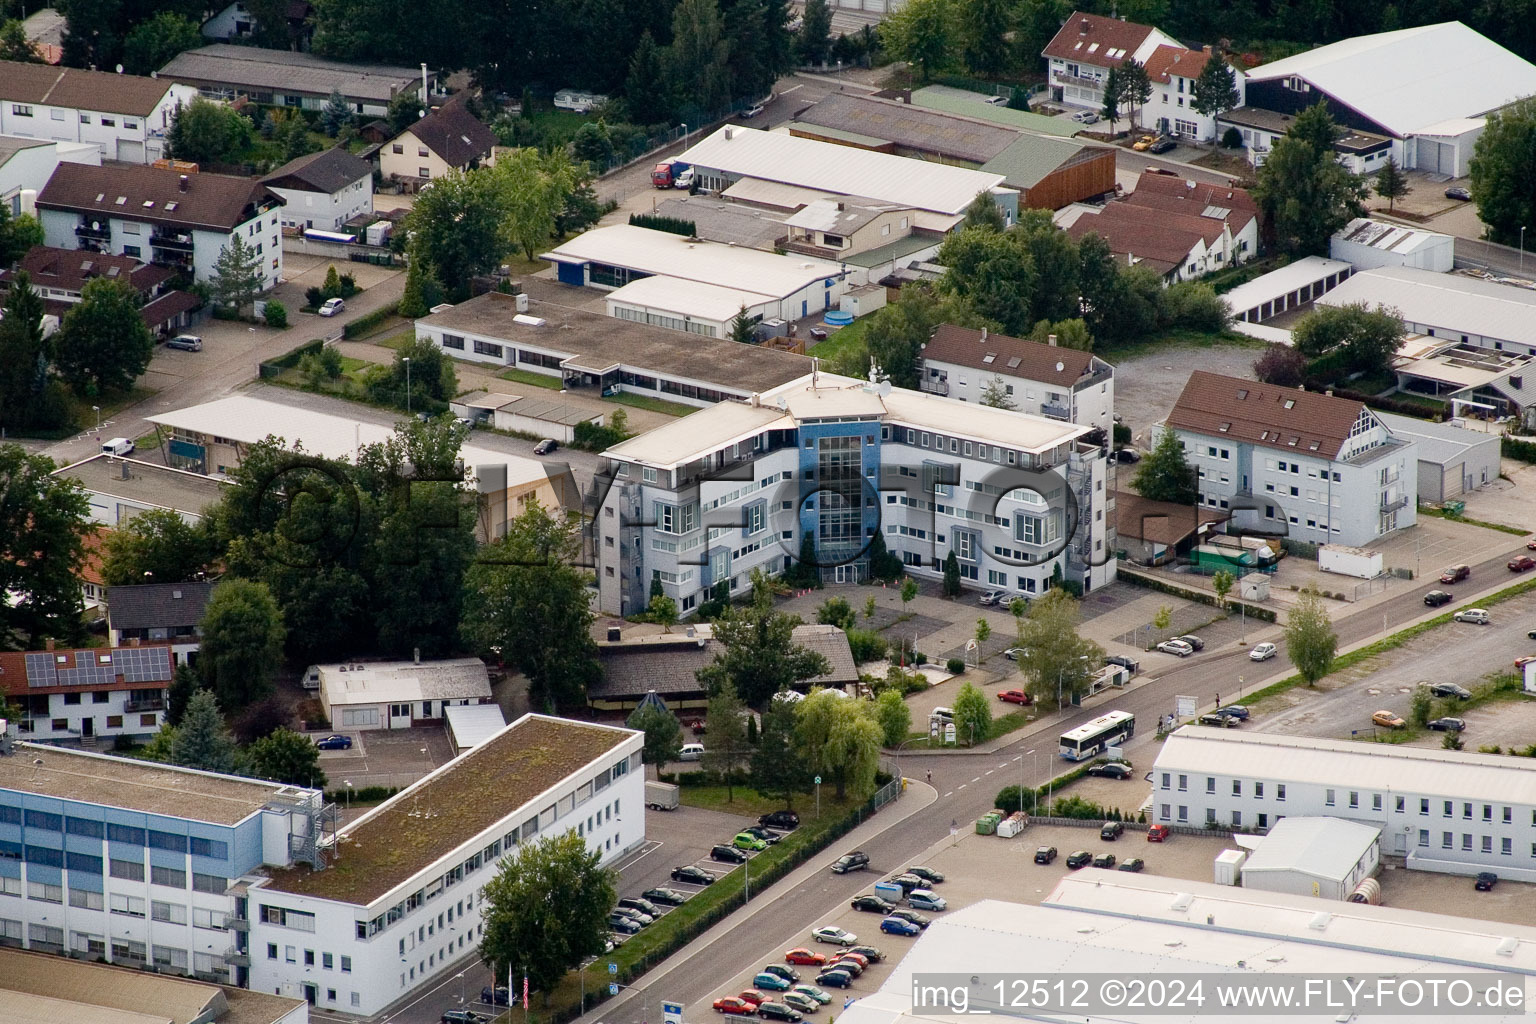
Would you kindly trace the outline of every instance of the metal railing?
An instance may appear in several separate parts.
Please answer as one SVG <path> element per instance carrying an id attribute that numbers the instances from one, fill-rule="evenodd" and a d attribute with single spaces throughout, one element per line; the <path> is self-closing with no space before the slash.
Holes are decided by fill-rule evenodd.
<path id="1" fill-rule="evenodd" d="M 949 387 L 947 379 L 931 380 L 925 379 L 920 382 L 920 390 L 924 392 L 944 396 L 949 395 Z"/>

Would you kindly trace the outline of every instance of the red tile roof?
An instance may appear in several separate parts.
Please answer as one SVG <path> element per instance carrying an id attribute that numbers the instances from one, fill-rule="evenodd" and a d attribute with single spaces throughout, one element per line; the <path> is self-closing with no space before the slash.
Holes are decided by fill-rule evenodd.
<path id="1" fill-rule="evenodd" d="M 1173 46 L 1163 45 L 1157 47 L 1144 63 L 1150 80 L 1154 82 L 1169 83 L 1173 74 L 1188 79 L 1197 79 L 1213 55 L 1206 52 Z"/>
<path id="2" fill-rule="evenodd" d="M 1168 212 L 1125 202 L 1112 202 L 1096 215 L 1083 215 L 1066 230 L 1072 238 L 1078 239 L 1088 234 L 1098 234 L 1116 255 L 1129 254 L 1158 268 L 1165 274 L 1186 262 L 1191 252 L 1200 244 L 1209 245 L 1222 236 L 1222 222 L 1216 219 Z"/>
<path id="3" fill-rule="evenodd" d="M 1202 217 L 1216 221 L 1207 211 L 1228 211 L 1218 219 L 1225 222 L 1234 233 L 1241 232 L 1258 214 L 1257 204 L 1246 190 L 1223 185 L 1189 180 L 1180 177 L 1144 171 L 1138 180 L 1136 188 L 1124 202 L 1130 205 L 1159 210 L 1169 213 Z"/>
<path id="4" fill-rule="evenodd" d="M 131 214 L 131 220 L 178 227 L 228 231 L 255 216 L 258 208 L 267 209 L 282 205 L 282 198 L 254 179 L 201 172 L 186 175 L 186 186 L 183 190 L 179 172 L 148 166 L 99 166 L 65 163 L 59 165 L 37 199 L 38 207 L 74 212 L 103 219 Z"/>
<path id="5" fill-rule="evenodd" d="M 39 245 L 31 248 L 19 262 L 19 269 L 28 273 L 35 289 L 58 289 L 69 292 L 80 292 L 88 280 L 98 277 L 127 281 L 136 292 L 146 293 L 175 275 L 169 268 L 142 263 L 132 257 Z M 13 270 L 0 271 L 0 281 L 8 281 L 15 275 Z"/>
<path id="6" fill-rule="evenodd" d="M 1042 52 L 1045 56 L 1075 61 L 1101 67 L 1108 67 L 1132 56 L 1152 31 L 1152 27 L 1123 21 L 1118 19 L 1074 11 L 1060 30 Z"/>
<path id="7" fill-rule="evenodd" d="M 1362 402 L 1195 370 L 1166 421 L 1168 426 L 1214 437 L 1226 437 L 1267 448 L 1304 453 L 1335 459 L 1365 408 Z"/>
<path id="8" fill-rule="evenodd" d="M 1092 353 L 946 324 L 939 326 L 922 350 L 923 358 L 947 362 L 1004 375 L 1039 381 L 1069 388 L 1094 371 Z"/>
<path id="9" fill-rule="evenodd" d="M 98 526 L 82 534 L 83 556 L 77 572 L 82 582 L 101 586 L 105 583 L 101 573 L 103 558 L 103 546 L 107 536 L 111 531 L 104 526 Z"/>

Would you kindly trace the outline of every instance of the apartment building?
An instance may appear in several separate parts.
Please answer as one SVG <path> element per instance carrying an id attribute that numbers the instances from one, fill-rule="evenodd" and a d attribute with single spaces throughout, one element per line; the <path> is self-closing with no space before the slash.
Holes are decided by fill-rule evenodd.
<path id="1" fill-rule="evenodd" d="M 1088 352 L 1059 347 L 1052 340 L 1042 343 L 943 323 L 922 349 L 920 387 L 923 391 L 979 404 L 988 386 L 996 383 L 1016 409 L 1030 414 L 1109 431 L 1113 427 L 1114 367 Z"/>
<path id="2" fill-rule="evenodd" d="M 1145 65 L 1159 47 L 1184 48 L 1176 40 L 1153 27 L 1124 21 L 1117 18 L 1074 11 L 1042 52 L 1048 64 L 1048 86 L 1052 101 L 1097 110 L 1104 105 L 1103 89 L 1110 69 L 1130 58 Z"/>
<path id="3" fill-rule="evenodd" d="M 85 143 L 97 147 L 101 158 L 146 165 L 165 156 L 165 137 L 177 110 L 196 96 L 196 89 L 163 79 L 0 60 L 0 134 L 63 143 Z"/>
<path id="4" fill-rule="evenodd" d="M 1048 590 L 1055 572 L 1089 590 L 1114 579 L 1114 562 L 1106 542 L 1105 449 L 1086 440 L 1090 427 L 815 371 L 743 402 L 724 402 L 608 449 L 599 465 L 591 542 L 599 564 L 600 607 L 625 615 L 647 606 L 653 579 L 688 613 L 719 582 L 735 594 L 749 585 L 750 570 L 783 571 L 800 556 L 805 535 L 812 539 L 821 576 L 829 582 L 857 582 L 869 576 L 868 548 L 877 532 L 916 576 L 939 577 L 948 554 L 955 554 L 962 578 L 977 586 L 1030 595 Z"/>

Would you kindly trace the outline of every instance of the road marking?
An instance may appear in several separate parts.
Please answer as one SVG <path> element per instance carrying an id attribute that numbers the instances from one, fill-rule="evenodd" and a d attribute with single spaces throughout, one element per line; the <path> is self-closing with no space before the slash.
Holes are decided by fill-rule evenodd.
<path id="1" fill-rule="evenodd" d="M 981 778 L 982 777 L 976 777 L 971 780 L 972 783 L 979 782 Z"/>
<path id="2" fill-rule="evenodd" d="M 944 795 L 945 798 L 952 796 L 954 791 L 949 791 L 951 792 L 946 792 Z"/>
<path id="3" fill-rule="evenodd" d="M 988 776 L 993 773 L 994 770 L 989 770 L 984 774 Z"/>
<path id="4" fill-rule="evenodd" d="M 778 94 L 778 97 L 783 97 L 803 87 L 803 82 L 802 84 L 798 84 Z"/>
<path id="5" fill-rule="evenodd" d="M 962 784 L 958 787 L 957 788 L 957 793 L 958 791 L 959 790 L 963 790 L 969 784 Z"/>

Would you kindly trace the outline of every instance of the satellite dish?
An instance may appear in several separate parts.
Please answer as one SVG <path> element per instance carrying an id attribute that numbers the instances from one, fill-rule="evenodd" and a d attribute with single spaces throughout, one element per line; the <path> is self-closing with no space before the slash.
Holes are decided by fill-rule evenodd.
<path id="1" fill-rule="evenodd" d="M 1064 363 L 1059 360 L 1056 364 L 1056 371 L 1061 373 L 1064 369 Z"/>
<path id="2" fill-rule="evenodd" d="M 100 230 L 99 222 L 93 220 L 92 225 L 92 230 Z"/>
<path id="3" fill-rule="evenodd" d="M 122 74 L 124 70 L 124 66 L 120 63 L 116 65 L 116 74 Z"/>
<path id="4" fill-rule="evenodd" d="M 158 71 L 151 71 L 149 76 L 153 79 L 158 79 Z"/>

